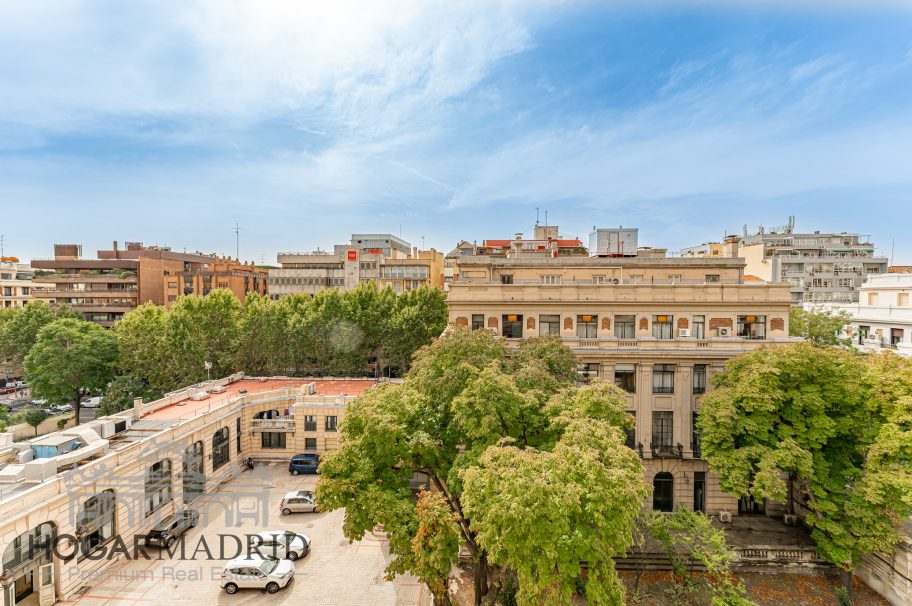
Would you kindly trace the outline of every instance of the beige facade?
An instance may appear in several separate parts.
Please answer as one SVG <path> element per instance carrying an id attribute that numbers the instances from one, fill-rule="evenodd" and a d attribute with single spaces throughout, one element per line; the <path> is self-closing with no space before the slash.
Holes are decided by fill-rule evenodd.
<path id="1" fill-rule="evenodd" d="M 0 308 L 23 307 L 32 297 L 31 268 L 27 265 L 11 260 L 0 261 Z"/>
<path id="2" fill-rule="evenodd" d="M 1 580 L 4 606 L 15 604 L 17 594 L 40 593 L 42 603 L 71 598 L 91 584 L 93 577 L 112 564 L 108 557 L 96 558 L 104 550 L 111 554 L 120 536 L 130 554 L 136 549 L 135 536 L 148 532 L 157 521 L 192 503 L 196 497 L 241 474 L 246 457 L 288 458 L 296 452 L 324 452 L 338 446 L 333 428 L 343 419 L 346 403 L 371 385 L 373 381 L 284 379 L 250 379 L 238 375 L 179 391 L 161 400 L 136 406 L 133 410 L 102 418 L 75 428 L 14 445 L 7 434 L 0 434 L 0 552 L 3 558 Z M 261 487 L 250 485 L 246 494 L 217 493 L 208 515 L 225 515 L 238 522 L 245 517 L 265 520 Z M 263 412 L 276 410 L 283 414 L 275 422 L 293 420 L 281 433 L 290 436 L 286 449 L 262 449 L 264 431 L 274 432 L 276 427 L 264 427 Z M 58 552 L 28 549 L 30 539 L 55 538 Z M 306 416 L 316 416 L 322 429 L 310 432 Z M 190 397 L 207 389 L 212 394 L 198 401 Z M 317 447 L 307 450 L 305 440 L 315 438 Z M 58 448 L 60 456 L 48 456 L 48 449 Z M 89 556 L 63 557 L 82 550 Z M 70 450 L 74 442 L 83 446 Z M 117 552 L 114 561 L 125 557 Z"/>
<path id="3" fill-rule="evenodd" d="M 628 437 L 628 445 L 642 454 L 648 481 L 654 485 L 654 505 L 660 510 L 679 505 L 703 509 L 708 512 L 754 510 L 754 506 L 722 492 L 715 477 L 700 458 L 699 440 L 693 429 L 702 394 L 710 387 L 710 377 L 721 370 L 727 359 L 762 346 L 795 342 L 788 335 L 789 292 L 785 285 L 743 284 L 743 259 L 661 258 L 520 260 L 522 259 L 461 258 L 459 280 L 451 284 L 448 297 L 449 319 L 454 325 L 489 330 L 509 340 L 549 334 L 557 336 L 578 355 L 581 380 L 611 380 L 629 392 L 629 410 L 636 420 L 636 429 Z"/>

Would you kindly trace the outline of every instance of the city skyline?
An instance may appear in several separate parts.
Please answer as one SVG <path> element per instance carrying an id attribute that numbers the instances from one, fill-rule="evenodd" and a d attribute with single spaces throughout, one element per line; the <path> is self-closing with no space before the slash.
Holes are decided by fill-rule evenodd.
<path id="1" fill-rule="evenodd" d="M 328 248 L 355 232 L 387 232 L 446 251 L 461 239 L 504 238 L 533 226 L 536 206 L 568 236 L 585 236 L 592 227 L 638 226 L 643 244 L 677 249 L 740 232 L 743 225 L 781 225 L 797 214 L 799 230 L 869 233 L 880 252 L 901 264 L 912 264 L 912 246 L 903 229 L 912 219 L 908 162 L 912 149 L 912 11 L 901 2 L 744 2 L 734 9 L 721 2 L 427 4 L 371 6 L 240 3 L 230 14 L 210 0 L 184 4 L 131 3 L 129 9 L 76 0 L 0 6 L 0 202 L 5 212 L 5 253 L 26 259 L 51 256 L 53 242 L 82 243 L 87 254 L 125 240 L 234 255 L 236 222 L 240 224 L 240 258 L 274 264 L 276 252 Z"/>

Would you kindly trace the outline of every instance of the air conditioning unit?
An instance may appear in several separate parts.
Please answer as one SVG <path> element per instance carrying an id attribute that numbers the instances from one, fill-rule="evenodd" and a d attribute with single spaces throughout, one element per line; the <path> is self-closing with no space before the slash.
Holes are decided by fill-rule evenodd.
<path id="1" fill-rule="evenodd" d="M 616 278 L 615 277 L 612 281 L 613 284 L 620 284 L 620 279 Z"/>
<path id="2" fill-rule="evenodd" d="M 732 329 L 728 327 L 719 327 L 717 330 L 719 338 L 720 337 L 730 337 L 731 335 L 731 331 Z"/>
<path id="3" fill-rule="evenodd" d="M 681 337 L 690 337 L 690 330 L 686 328 L 679 328 L 678 331 L 678 336 Z"/>
<path id="4" fill-rule="evenodd" d="M 784 524 L 792 526 L 798 526 L 798 516 L 795 514 L 784 514 L 783 518 Z"/>
<path id="5" fill-rule="evenodd" d="M 722 523 L 732 523 L 732 514 L 726 510 L 719 511 L 719 521 Z"/>

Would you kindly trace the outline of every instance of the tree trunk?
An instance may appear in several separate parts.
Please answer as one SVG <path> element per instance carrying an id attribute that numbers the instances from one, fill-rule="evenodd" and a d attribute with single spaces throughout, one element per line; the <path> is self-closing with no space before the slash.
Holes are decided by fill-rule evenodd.
<path id="1" fill-rule="evenodd" d="M 74 427 L 78 427 L 80 425 L 81 407 L 81 393 L 78 389 L 76 392 L 75 405 L 75 418 Z"/>
<path id="2" fill-rule="evenodd" d="M 847 590 L 850 602 L 854 604 L 853 574 L 854 566 L 853 570 L 847 571 L 841 571 L 841 577 L 842 583 L 846 590 Z"/>
<path id="3" fill-rule="evenodd" d="M 483 550 L 480 550 L 474 564 L 474 574 L 475 606 L 481 606 L 484 598 L 488 591 L 488 564 L 486 554 Z"/>

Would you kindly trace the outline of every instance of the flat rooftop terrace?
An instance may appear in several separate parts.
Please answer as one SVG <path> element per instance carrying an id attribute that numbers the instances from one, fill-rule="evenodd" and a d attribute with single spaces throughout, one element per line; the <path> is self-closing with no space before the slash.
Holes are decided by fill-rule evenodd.
<path id="1" fill-rule="evenodd" d="M 340 395 L 357 396 L 377 383 L 372 379 L 328 379 L 296 378 L 290 379 L 268 378 L 264 379 L 244 379 L 228 384 L 225 392 L 211 395 L 206 399 L 197 401 L 190 398 L 194 392 L 188 392 L 186 397 L 169 405 L 143 415 L 142 421 L 155 421 L 187 419 L 218 408 L 245 394 L 254 394 L 286 388 L 299 388 L 309 383 L 316 383 L 315 396 L 335 396 Z M 198 391 L 204 391 L 202 385 Z"/>

